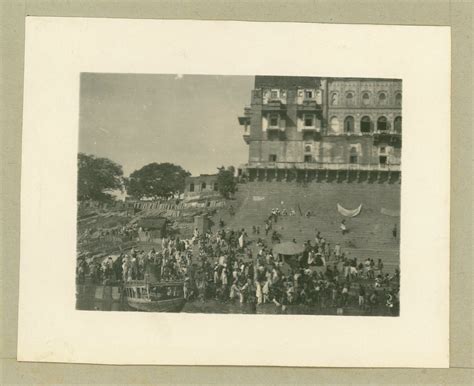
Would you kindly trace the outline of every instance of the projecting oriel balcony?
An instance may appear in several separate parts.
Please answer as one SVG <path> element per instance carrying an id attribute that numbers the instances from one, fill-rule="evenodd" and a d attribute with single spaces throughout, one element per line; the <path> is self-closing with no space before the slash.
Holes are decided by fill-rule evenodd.
<path id="1" fill-rule="evenodd" d="M 279 111 L 284 110 L 286 109 L 286 105 L 279 99 L 271 99 L 267 101 L 269 102 L 263 104 L 262 106 L 262 110 L 265 111 Z"/>
<path id="2" fill-rule="evenodd" d="M 250 125 L 251 119 L 250 121 L 250 117 L 246 116 L 239 116 L 238 119 L 240 125 L 243 126 Z"/>
<path id="3" fill-rule="evenodd" d="M 250 126 L 251 122 L 250 113 L 250 109 L 246 107 L 245 111 L 245 115 L 243 116 L 239 116 L 238 119 L 240 125 L 245 127 L 244 128 L 244 132 L 243 137 L 244 141 L 248 144 L 250 139 Z"/>
<path id="4" fill-rule="evenodd" d="M 297 105 L 297 110 L 301 112 L 311 112 L 320 111 L 322 108 L 322 106 L 316 102 L 316 100 L 311 99 L 307 99 L 302 101 L 302 103 Z"/>
<path id="5" fill-rule="evenodd" d="M 374 140 L 374 145 L 377 145 L 381 143 L 385 143 L 390 144 L 396 146 L 401 146 L 401 140 L 402 142 L 401 134 L 400 132 L 390 131 L 377 131 L 373 134 Z"/>

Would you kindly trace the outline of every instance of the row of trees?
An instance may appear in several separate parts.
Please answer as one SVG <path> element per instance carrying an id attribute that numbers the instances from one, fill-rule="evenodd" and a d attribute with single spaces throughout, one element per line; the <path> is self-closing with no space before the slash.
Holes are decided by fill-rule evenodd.
<path id="1" fill-rule="evenodd" d="M 145 198 L 166 198 L 184 191 L 185 183 L 185 177 L 192 175 L 180 166 L 169 163 L 151 163 L 131 173 L 128 178 L 123 176 L 122 166 L 109 159 L 79 153 L 78 158 L 78 201 L 88 200 L 105 201 L 113 200 L 112 191 L 125 191 L 130 196 L 137 199 Z M 235 192 L 236 186 L 233 167 L 225 168 L 221 166 L 218 170 L 217 184 L 219 192 L 226 198 Z"/>

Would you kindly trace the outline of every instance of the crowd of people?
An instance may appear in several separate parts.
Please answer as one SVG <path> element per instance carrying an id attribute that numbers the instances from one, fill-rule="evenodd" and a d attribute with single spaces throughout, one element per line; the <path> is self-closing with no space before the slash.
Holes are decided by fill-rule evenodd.
<path id="1" fill-rule="evenodd" d="M 347 308 L 358 309 L 360 313 L 398 315 L 399 309 L 399 287 L 400 273 L 398 269 L 392 274 L 385 272 L 382 260 L 369 258 L 362 260 L 348 256 L 339 243 L 332 246 L 317 229 L 313 240 L 307 240 L 304 244 L 304 251 L 294 257 L 284 257 L 273 252 L 274 247 L 282 237 L 273 227 L 282 217 L 289 214 L 274 208 L 264 223 L 265 237 L 260 234 L 260 226 L 253 226 L 251 230 L 253 237 L 249 237 L 245 229 L 225 229 L 223 221 L 219 222 L 218 230 L 201 234 L 196 229 L 190 239 L 163 238 L 159 250 L 153 249 L 147 252 L 133 248 L 115 259 L 110 257 L 102 260 L 84 260 L 78 264 L 78 281 L 84 281 L 88 274 L 94 282 L 145 280 L 182 280 L 185 298 L 190 301 L 215 301 L 223 303 L 235 302 L 256 308 L 267 304 L 274 305 L 280 312 L 287 312 L 288 306 L 301 305 L 310 307 L 317 313 L 344 313 Z"/>

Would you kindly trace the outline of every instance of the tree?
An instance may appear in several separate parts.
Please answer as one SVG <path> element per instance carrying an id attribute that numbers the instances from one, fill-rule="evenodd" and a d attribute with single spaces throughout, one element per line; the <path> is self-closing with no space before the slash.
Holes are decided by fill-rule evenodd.
<path id="1" fill-rule="evenodd" d="M 107 158 L 100 158 L 82 153 L 78 153 L 78 201 L 88 200 L 107 201 L 112 199 L 112 195 L 108 194 L 107 191 L 116 190 L 122 190 L 122 179 L 123 173 L 122 166 Z"/>
<path id="2" fill-rule="evenodd" d="M 224 198 L 229 198 L 230 194 L 235 193 L 237 184 L 235 178 L 234 179 L 235 170 L 233 166 L 231 166 L 226 169 L 222 166 L 222 167 L 218 168 L 217 182 L 218 190 Z"/>
<path id="3" fill-rule="evenodd" d="M 180 166 L 169 163 L 152 163 L 142 167 L 141 169 L 134 171 L 126 181 L 126 189 L 128 194 L 136 198 L 151 197 L 149 198 L 168 197 L 175 193 L 184 191 L 185 183 L 185 178 L 191 174 Z"/>

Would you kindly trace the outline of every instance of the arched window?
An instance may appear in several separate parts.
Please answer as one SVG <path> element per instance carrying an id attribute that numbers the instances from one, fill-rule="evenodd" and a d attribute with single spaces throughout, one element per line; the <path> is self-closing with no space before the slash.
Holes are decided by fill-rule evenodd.
<path id="1" fill-rule="evenodd" d="M 387 96 L 385 92 L 381 92 L 381 94 L 380 92 L 378 97 L 379 101 L 379 104 L 385 104 L 386 102 Z"/>
<path id="2" fill-rule="evenodd" d="M 362 101 L 363 105 L 368 105 L 370 102 L 370 96 L 368 92 L 364 92 L 362 95 Z"/>
<path id="3" fill-rule="evenodd" d="M 364 133 L 370 133 L 372 130 L 372 124 L 371 120 L 369 116 L 365 116 L 361 118 L 360 127 L 361 132 Z"/>
<path id="4" fill-rule="evenodd" d="M 394 129 L 396 133 L 401 133 L 402 129 L 402 118 L 401 116 L 397 116 L 394 121 Z"/>
<path id="5" fill-rule="evenodd" d="M 355 147 L 351 147 L 349 161 L 351 164 L 355 164 L 357 163 L 358 159 L 357 149 Z"/>
<path id="6" fill-rule="evenodd" d="M 378 118 L 377 125 L 377 130 L 380 131 L 386 131 L 388 128 L 387 118 L 384 116 L 382 116 Z"/>
<path id="7" fill-rule="evenodd" d="M 201 185 L 201 190 L 205 190 L 207 185 L 206 184 L 204 181 Z"/>
<path id="8" fill-rule="evenodd" d="M 189 191 L 192 192 L 194 192 L 195 187 L 194 183 L 191 183 L 189 187 Z"/>
<path id="9" fill-rule="evenodd" d="M 402 96 L 401 92 L 397 92 L 395 96 L 396 103 L 397 105 L 401 105 L 402 101 Z"/>
<path id="10" fill-rule="evenodd" d="M 339 121 L 337 117 L 332 117 L 330 120 L 330 126 L 332 131 L 338 133 L 340 129 L 339 128 Z"/>
<path id="11" fill-rule="evenodd" d="M 348 105 L 352 105 L 353 103 L 354 98 L 354 94 L 351 92 L 347 92 L 346 95 L 346 102 Z"/>
<path id="12" fill-rule="evenodd" d="M 354 130 L 354 118 L 351 116 L 347 116 L 344 121 L 344 131 L 347 133 L 353 132 Z"/>

